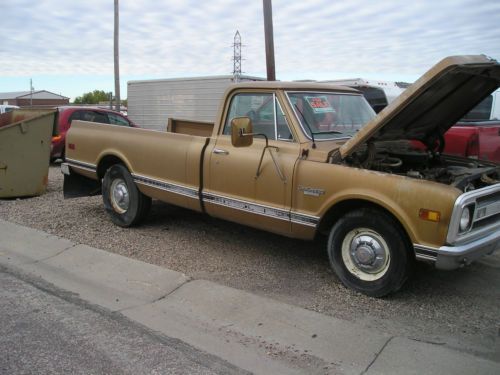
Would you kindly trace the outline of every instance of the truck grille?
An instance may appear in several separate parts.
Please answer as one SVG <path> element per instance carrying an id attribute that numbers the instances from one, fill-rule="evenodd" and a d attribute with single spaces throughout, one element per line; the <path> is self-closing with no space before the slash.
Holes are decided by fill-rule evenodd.
<path id="1" fill-rule="evenodd" d="M 493 232 L 500 230 L 500 184 L 496 184 L 488 187 L 468 192 L 461 195 L 456 201 L 448 234 L 447 240 L 448 244 L 463 243 L 485 236 Z M 471 227 L 467 232 L 460 233 L 458 229 L 461 214 L 464 207 L 470 207 L 474 207 L 473 219 Z"/>

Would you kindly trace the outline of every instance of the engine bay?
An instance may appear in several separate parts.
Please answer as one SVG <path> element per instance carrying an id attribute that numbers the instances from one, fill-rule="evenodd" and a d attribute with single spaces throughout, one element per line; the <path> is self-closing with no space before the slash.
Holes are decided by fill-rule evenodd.
<path id="1" fill-rule="evenodd" d="M 346 164 L 356 167 L 418 179 L 422 179 L 441 183 L 453 186 L 465 192 L 500 183 L 500 165 L 490 162 L 442 154 L 437 151 L 431 151 L 418 147 L 408 141 L 386 141 L 384 142 L 373 142 L 369 143 L 344 160 Z"/>

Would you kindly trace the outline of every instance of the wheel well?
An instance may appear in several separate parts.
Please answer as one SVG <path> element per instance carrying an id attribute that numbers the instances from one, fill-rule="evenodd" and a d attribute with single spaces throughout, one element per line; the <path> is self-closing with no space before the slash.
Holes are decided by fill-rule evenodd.
<path id="1" fill-rule="evenodd" d="M 108 155 L 103 158 L 99 163 L 97 169 L 97 175 L 99 180 L 101 180 L 106 172 L 112 165 L 119 164 L 124 164 L 122 160 L 116 156 L 112 155 Z"/>
<path id="2" fill-rule="evenodd" d="M 388 216 L 391 217 L 400 228 L 405 235 L 410 248 L 412 243 L 408 234 L 404 227 L 396 217 L 389 211 L 383 207 L 372 202 L 354 199 L 340 202 L 330 208 L 323 217 L 318 228 L 318 233 L 327 235 L 332 227 L 342 216 L 351 211 L 362 208 L 371 208 L 379 210 L 383 212 Z"/>

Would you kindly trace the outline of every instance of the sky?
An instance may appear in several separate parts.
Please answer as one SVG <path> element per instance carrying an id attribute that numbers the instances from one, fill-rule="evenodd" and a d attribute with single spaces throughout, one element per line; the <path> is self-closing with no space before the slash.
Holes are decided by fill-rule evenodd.
<path id="1" fill-rule="evenodd" d="M 467 54 L 484 54 L 500 60 L 500 0 L 421 0 L 411 1 L 379 0 L 375 1 L 361 0 L 273 0 L 273 15 L 276 75 L 279 80 L 363 78 L 412 82 L 445 56 Z M 238 29 L 242 38 L 242 70 L 245 75 L 266 77 L 266 68 L 262 0 L 120 0 L 120 64 L 121 98 L 127 98 L 127 81 L 134 80 L 232 74 L 233 36 Z M 0 0 L 0 92 L 29 91 L 31 78 L 35 90 L 46 90 L 72 98 L 94 90 L 114 91 L 113 38 L 114 0 Z"/>

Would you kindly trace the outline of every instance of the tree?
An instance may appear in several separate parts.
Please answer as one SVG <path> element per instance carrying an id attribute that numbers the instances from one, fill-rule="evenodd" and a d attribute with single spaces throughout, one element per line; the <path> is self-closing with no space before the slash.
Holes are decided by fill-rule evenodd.
<path id="1" fill-rule="evenodd" d="M 83 94 L 82 96 L 76 97 L 74 103 L 77 104 L 97 104 L 100 102 L 105 102 L 109 101 L 109 94 L 102 90 L 95 90 L 92 92 L 88 92 Z"/>

